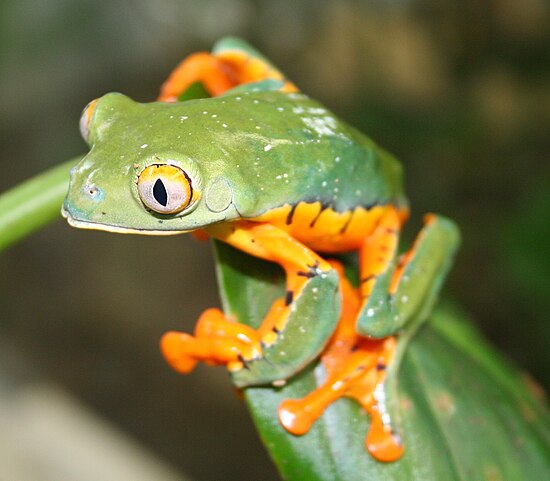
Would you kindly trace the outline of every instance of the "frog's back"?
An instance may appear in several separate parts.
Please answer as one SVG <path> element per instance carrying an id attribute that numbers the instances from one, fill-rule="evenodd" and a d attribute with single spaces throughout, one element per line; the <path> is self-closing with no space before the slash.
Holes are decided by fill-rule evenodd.
<path id="1" fill-rule="evenodd" d="M 295 237 L 316 250 L 334 252 L 355 249 L 372 230 L 383 214 L 389 209 L 405 210 L 406 203 L 402 188 L 401 167 L 398 161 L 368 138 L 336 117 L 322 106 L 302 94 L 285 94 L 276 92 L 247 93 L 221 98 L 230 113 L 232 103 L 235 115 L 239 116 L 239 130 L 233 132 L 241 151 L 232 169 L 246 174 L 244 182 L 248 183 L 242 194 L 235 197 L 235 204 L 242 217 L 255 221 L 269 222 L 288 231 Z M 232 124 L 229 120 L 225 124 L 230 132 Z"/>

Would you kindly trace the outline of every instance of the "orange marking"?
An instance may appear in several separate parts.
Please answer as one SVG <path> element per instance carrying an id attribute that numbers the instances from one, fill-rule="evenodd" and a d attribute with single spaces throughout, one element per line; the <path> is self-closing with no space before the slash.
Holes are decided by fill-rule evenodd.
<path id="1" fill-rule="evenodd" d="M 205 241 L 209 240 L 209 235 L 204 230 L 200 229 L 198 230 L 192 231 L 191 233 L 197 241 Z"/>
<path id="2" fill-rule="evenodd" d="M 99 100 L 99 98 L 98 98 L 89 103 L 88 107 L 86 109 L 86 126 L 89 126 L 93 113 Z"/>
<path id="3" fill-rule="evenodd" d="M 329 207 L 324 208 L 320 202 L 307 203 L 299 202 L 293 212 L 290 204 L 275 208 L 251 220 L 258 222 L 265 222 L 276 226 L 286 231 L 293 237 L 306 245 L 315 251 L 331 253 L 342 252 L 359 249 L 364 242 L 373 232 L 381 218 L 391 212 L 396 212 L 395 206 L 387 205 L 375 206 L 369 209 L 358 207 L 351 211 L 341 213 L 333 210 Z"/>
<path id="4" fill-rule="evenodd" d="M 355 330 L 355 319 L 361 303 L 358 294 L 343 275 L 343 269 L 339 264 L 332 262 L 333 266 L 339 271 L 344 308 L 336 330 L 321 358 L 327 372 L 326 382 L 303 398 L 283 401 L 278 410 L 280 422 L 288 431 L 296 435 L 305 434 L 330 404 L 341 397 L 354 398 L 371 415 L 371 424 L 365 441 L 366 447 L 370 454 L 378 460 L 387 462 L 399 459 L 403 452 L 403 446 L 387 422 L 386 406 L 377 400 L 374 392 L 382 386 L 385 379 L 385 368 L 392 360 L 396 344 L 395 338 L 391 337 L 381 340 L 372 340 L 358 336 Z"/>

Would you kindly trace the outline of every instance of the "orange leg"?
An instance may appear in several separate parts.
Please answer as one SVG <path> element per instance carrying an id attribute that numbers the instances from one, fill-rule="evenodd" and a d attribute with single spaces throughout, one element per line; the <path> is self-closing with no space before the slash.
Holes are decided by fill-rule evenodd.
<path id="1" fill-rule="evenodd" d="M 244 357 L 252 359 L 260 355 L 261 351 L 259 337 L 255 330 L 239 323 L 228 320 L 219 309 L 212 308 L 206 310 L 200 317 L 195 328 L 195 337 L 188 334 L 172 331 L 164 334 L 161 340 L 161 350 L 168 363 L 177 371 L 183 373 L 188 373 L 193 370 L 199 360 L 215 365 L 227 365 L 229 369 L 241 366 L 240 360 Z"/>
<path id="2" fill-rule="evenodd" d="M 355 321 L 360 305 L 360 297 L 343 274 L 342 266 L 332 261 L 332 265 L 340 273 L 340 286 L 343 297 L 343 310 L 336 330 L 321 358 L 327 372 L 327 377 L 325 383 L 302 399 L 285 400 L 279 407 L 279 417 L 282 424 L 289 432 L 298 435 L 305 434 L 329 405 L 341 397 L 349 397 L 357 400 L 371 416 L 371 425 L 365 442 L 367 450 L 379 461 L 394 461 L 402 455 L 403 448 L 398 437 L 392 432 L 383 398 L 383 385 L 385 378 L 385 368 L 392 360 L 396 344 L 394 337 L 378 340 L 372 340 L 356 335 Z"/>
<path id="3" fill-rule="evenodd" d="M 286 295 L 284 300 L 279 300 L 274 304 L 259 330 L 263 335 L 261 340 L 267 347 L 276 340 L 276 331 L 283 332 L 290 312 L 290 305 L 300 294 L 303 288 L 310 279 L 318 275 L 324 275 L 332 269 L 330 264 L 300 242 L 296 240 L 283 230 L 269 224 L 241 221 L 230 224 L 217 224 L 207 229 L 210 235 L 239 249 L 253 256 L 279 264 L 284 270 L 286 274 Z"/>
<path id="4" fill-rule="evenodd" d="M 371 292 L 378 277 L 389 269 L 397 251 L 398 245 L 398 238 L 401 226 L 401 221 L 396 210 L 391 209 L 382 217 L 378 225 L 372 234 L 366 238 L 360 250 L 360 293 L 363 300 L 363 304 L 365 304 Z"/>
<path id="5" fill-rule="evenodd" d="M 315 277 L 320 276 L 321 282 L 332 282 L 325 277 L 332 271 L 331 265 L 284 231 L 271 225 L 240 221 L 232 224 L 219 224 L 208 228 L 208 234 L 254 256 L 277 263 L 285 270 L 287 277 L 287 290 L 284 298 L 275 301 L 258 330 L 246 326 L 226 319 L 222 312 L 217 309 L 210 309 L 204 312 L 197 324 L 194 336 L 176 332 L 170 332 L 164 335 L 161 341 L 161 348 L 165 358 L 179 372 L 186 373 L 191 371 L 198 361 L 219 365 L 226 365 L 230 371 L 237 371 L 251 361 L 259 360 L 263 355 L 263 350 L 275 345 L 291 316 L 293 302 L 301 293 L 305 285 Z M 308 362 L 317 355 L 323 346 L 319 345 L 312 354 Z M 328 324 L 326 328 L 331 332 L 334 325 Z M 305 348 L 300 350 L 306 352 Z"/>
<path id="6" fill-rule="evenodd" d="M 218 58 L 207 52 L 199 52 L 189 56 L 180 63 L 163 84 L 158 99 L 160 101 L 173 102 L 194 83 L 201 82 L 207 91 L 213 96 L 221 95 L 221 94 L 237 85 L 237 81 L 232 73 L 231 69 L 227 66 Z"/>
<path id="7" fill-rule="evenodd" d="M 193 54 L 182 61 L 170 75 L 162 86 L 158 99 L 160 101 L 173 102 L 194 83 L 200 82 L 211 96 L 218 96 L 238 85 L 270 79 L 280 80 L 284 82 L 281 90 L 287 92 L 294 92 L 298 90 L 291 82 L 285 81 L 283 76 L 278 70 L 259 58 L 250 56 L 246 52 L 239 50 L 226 50 L 214 54 L 203 52 Z"/>

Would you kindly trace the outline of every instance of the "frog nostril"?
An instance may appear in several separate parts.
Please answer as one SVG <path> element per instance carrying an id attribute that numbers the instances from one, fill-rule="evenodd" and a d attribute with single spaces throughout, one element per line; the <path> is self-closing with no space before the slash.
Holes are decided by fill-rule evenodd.
<path id="1" fill-rule="evenodd" d="M 84 192 L 90 197 L 95 200 L 100 200 L 102 196 L 102 192 L 101 189 L 96 186 L 92 184 L 88 184 L 84 186 Z"/>

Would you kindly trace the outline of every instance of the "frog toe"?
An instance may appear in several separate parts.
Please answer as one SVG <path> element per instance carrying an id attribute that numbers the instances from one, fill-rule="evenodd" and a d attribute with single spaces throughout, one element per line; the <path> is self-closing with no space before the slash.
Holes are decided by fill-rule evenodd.
<path id="1" fill-rule="evenodd" d="M 179 373 L 186 374 L 192 371 L 198 363 L 197 359 L 191 356 L 186 353 L 185 347 L 193 338 L 189 334 L 171 331 L 163 335 L 160 342 L 161 351 L 165 359 L 171 367 Z"/>

